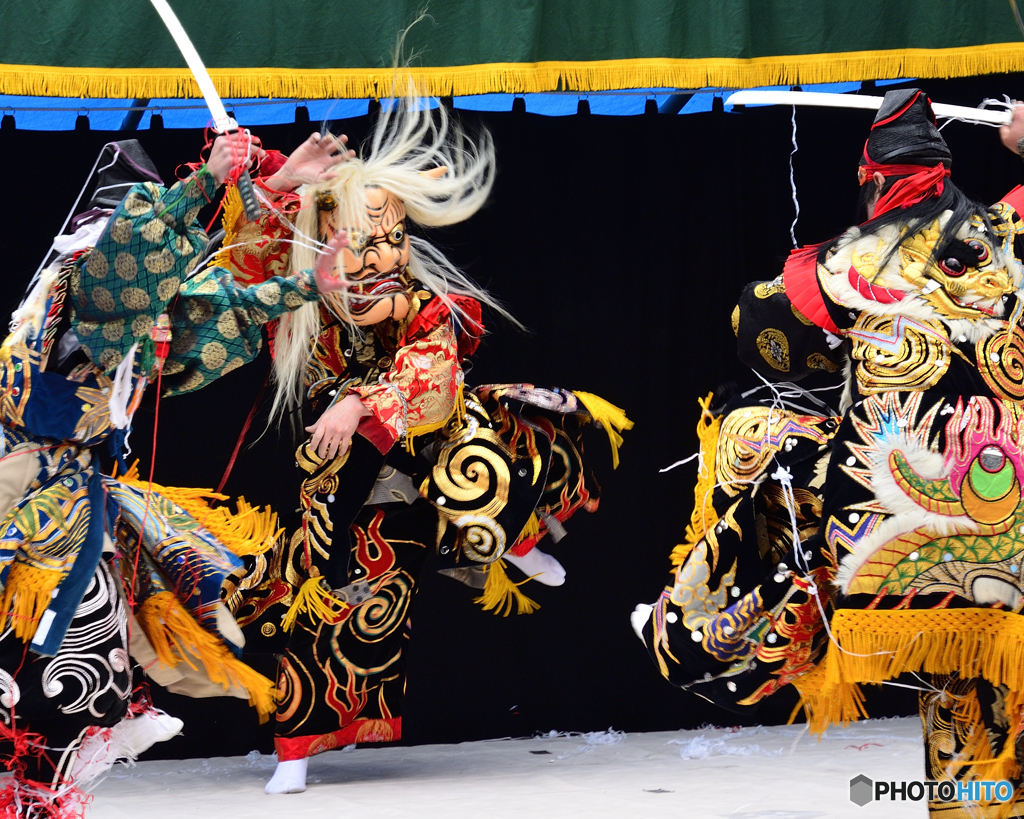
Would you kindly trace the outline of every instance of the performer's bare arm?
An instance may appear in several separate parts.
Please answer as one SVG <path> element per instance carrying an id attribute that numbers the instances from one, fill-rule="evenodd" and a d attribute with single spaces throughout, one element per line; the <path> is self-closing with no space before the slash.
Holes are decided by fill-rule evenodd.
<path id="1" fill-rule="evenodd" d="M 266 186 L 282 193 L 290 192 L 302 184 L 327 181 L 334 177 L 333 168 L 353 156 L 355 152 L 347 148 L 348 137 L 344 135 L 337 136 L 315 132 L 290 155 L 284 165 L 274 174 L 263 181 Z"/>

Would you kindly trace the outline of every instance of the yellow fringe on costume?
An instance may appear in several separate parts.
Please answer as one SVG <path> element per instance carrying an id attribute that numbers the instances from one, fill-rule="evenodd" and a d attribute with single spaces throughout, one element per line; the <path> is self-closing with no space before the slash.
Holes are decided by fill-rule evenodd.
<path id="1" fill-rule="evenodd" d="M 29 642 L 35 634 L 42 616 L 49 605 L 54 591 L 64 576 L 63 572 L 45 569 L 16 561 L 11 566 L 0 602 L 0 609 L 5 627 L 9 621 L 16 636 L 24 642 Z"/>
<path id="2" fill-rule="evenodd" d="M 459 423 L 464 423 L 467 413 L 463 391 L 464 384 L 459 384 L 455 404 L 451 412 L 443 421 L 420 425 L 406 430 L 404 437 L 406 450 L 412 455 L 414 442 L 416 438 L 435 431 L 444 427 L 454 419 L 458 419 Z"/>
<path id="3" fill-rule="evenodd" d="M 644 57 L 585 61 L 549 61 L 415 67 L 405 71 L 421 92 L 433 96 L 457 96 L 496 93 L 533 93 L 549 91 L 596 91 L 636 88 L 729 88 L 826 83 L 862 79 L 953 77 L 1024 71 L 1024 48 L 1019 41 L 947 48 L 910 48 L 738 58 L 727 57 L 687 58 Z M 198 98 L 202 95 L 191 73 L 185 68 L 115 68 L 0 64 L 0 86 L 7 95 L 113 98 Z M 328 67 L 315 69 L 267 67 L 211 67 L 209 72 L 221 97 L 322 99 L 387 97 L 395 91 L 395 72 L 387 68 Z"/>
<path id="4" fill-rule="evenodd" d="M 517 538 L 516 543 L 532 538 L 539 534 L 540 528 L 540 523 L 535 511 L 531 514 L 523 529 Z"/>
<path id="5" fill-rule="evenodd" d="M 694 490 L 695 503 L 690 520 L 685 532 L 685 541 L 674 548 L 670 556 L 670 561 L 674 567 L 681 565 L 692 549 L 719 520 L 711 502 L 711 493 L 715 484 L 717 448 L 722 420 L 721 416 L 714 416 L 708 411 L 714 393 L 710 393 L 703 399 L 697 399 L 702 411 L 696 430 L 699 442 L 700 462 L 702 467 L 698 472 L 698 478 Z"/>
<path id="6" fill-rule="evenodd" d="M 1006 713 L 1016 714 L 1024 703 L 1024 618 L 1010 611 L 971 608 L 961 609 L 877 611 L 837 609 L 829 626 L 842 651 L 830 641 L 825 657 L 814 670 L 794 681 L 806 705 L 809 727 L 819 733 L 832 724 L 846 724 L 865 715 L 860 684 L 885 682 L 909 671 L 938 674 L 965 673 L 1008 688 Z M 966 759 L 966 763 L 992 772 L 994 778 L 1015 778 L 1019 772 L 1014 753 L 1014 742 L 1020 726 L 1014 719 L 1003 751 L 998 758 L 989 759 L 987 744 L 981 759 Z"/>
<path id="7" fill-rule="evenodd" d="M 499 559 L 489 564 L 488 576 L 482 595 L 474 599 L 475 603 L 480 604 L 485 611 L 491 611 L 504 617 L 508 617 L 512 612 L 514 605 L 518 614 L 530 614 L 539 609 L 540 605 L 525 595 L 519 587 L 527 582 L 531 578 L 516 583 L 510 580 L 505 569 L 505 564 L 503 560 Z"/>
<path id="8" fill-rule="evenodd" d="M 311 577 L 303 583 L 296 594 L 293 602 L 282 619 L 282 627 L 287 633 L 292 630 L 298 617 L 307 614 L 325 621 L 330 622 L 334 620 L 350 606 L 334 597 L 330 592 L 322 587 L 322 577 Z"/>
<path id="9" fill-rule="evenodd" d="M 221 248 L 214 255 L 209 265 L 213 267 L 219 267 L 230 270 L 232 266 L 230 245 L 233 245 L 238 232 L 236 228 L 244 212 L 244 208 L 239 191 L 236 185 L 228 185 L 222 198 L 223 208 L 222 224 L 225 234 Z"/>
<path id="10" fill-rule="evenodd" d="M 167 487 L 139 479 L 136 462 L 125 476 L 118 479 L 121 483 L 145 491 L 150 489 L 178 505 L 194 518 L 236 556 L 260 554 L 269 550 L 284 530 L 277 525 L 277 515 L 269 508 L 252 507 L 241 497 L 236 501 L 237 511 L 233 513 L 226 507 L 209 505 L 211 500 L 227 500 L 228 496 L 205 489 Z"/>
<path id="11" fill-rule="evenodd" d="M 625 414 L 624 410 L 593 394 L 574 390 L 573 394 L 578 398 L 593 418 L 594 422 L 600 424 L 605 430 L 611 443 L 613 468 L 617 468 L 619 464 L 619 458 L 618 451 L 623 442 L 620 432 L 634 428 L 634 424 Z"/>
<path id="12" fill-rule="evenodd" d="M 221 640 L 201 627 L 188 611 L 181 605 L 171 592 L 163 591 L 153 595 L 145 601 L 136 613 L 136 617 L 161 662 L 172 668 L 183 662 L 197 671 L 199 662 L 212 682 L 220 685 L 226 690 L 236 686 L 244 689 L 249 695 L 249 701 L 258 711 L 262 723 L 275 711 L 274 683 L 237 659 Z"/>

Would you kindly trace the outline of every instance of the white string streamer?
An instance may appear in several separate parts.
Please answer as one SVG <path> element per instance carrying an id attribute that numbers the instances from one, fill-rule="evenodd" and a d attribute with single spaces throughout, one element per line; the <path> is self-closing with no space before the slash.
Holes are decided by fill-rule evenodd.
<path id="1" fill-rule="evenodd" d="M 800 213 L 800 209 L 795 182 L 794 163 L 794 157 L 798 149 L 797 137 L 796 106 L 792 105 L 792 150 L 789 157 L 789 163 L 790 181 L 793 201 L 795 210 L 794 217 L 790 230 L 792 244 L 795 249 L 799 246 L 795 235 L 795 228 L 799 218 Z"/>

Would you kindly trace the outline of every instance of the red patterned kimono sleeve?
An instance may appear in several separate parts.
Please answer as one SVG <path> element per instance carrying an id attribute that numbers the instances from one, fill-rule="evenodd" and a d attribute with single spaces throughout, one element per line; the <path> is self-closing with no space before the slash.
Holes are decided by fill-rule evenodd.
<path id="1" fill-rule="evenodd" d="M 231 187 L 225 195 L 224 220 L 225 236 L 221 250 L 215 256 L 214 265 L 230 271 L 235 280 L 245 285 L 258 284 L 275 276 L 283 277 L 288 275 L 292 233 L 292 225 L 300 207 L 300 198 L 294 193 L 281 194 L 265 186 L 257 179 L 256 183 L 273 204 L 273 210 L 264 205 L 259 220 L 250 222 L 246 217 L 236 188 Z"/>
<path id="2" fill-rule="evenodd" d="M 446 323 L 438 326 L 422 338 L 399 349 L 395 356 L 392 368 L 380 377 L 377 383 L 354 388 L 352 392 L 360 396 L 364 404 L 392 444 L 407 431 L 420 433 L 438 429 L 446 423 L 456 409 L 464 378 L 458 359 L 456 339 L 451 327 Z"/>

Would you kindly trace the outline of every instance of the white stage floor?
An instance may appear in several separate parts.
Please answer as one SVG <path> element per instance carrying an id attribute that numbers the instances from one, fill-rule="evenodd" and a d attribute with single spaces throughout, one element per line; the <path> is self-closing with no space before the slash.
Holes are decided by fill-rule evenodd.
<path id="1" fill-rule="evenodd" d="M 859 774 L 883 780 L 922 780 L 923 754 L 920 723 L 917 718 L 866 721 L 846 729 L 831 729 L 820 742 L 807 734 L 804 725 L 631 734 L 609 733 L 412 747 L 370 747 L 326 753 L 310 759 L 308 789 L 302 794 L 266 796 L 262 787 L 274 769 L 275 758 L 254 752 L 247 757 L 143 762 L 132 768 L 119 766 L 95 789 L 89 819 L 179 819 L 192 816 L 213 819 L 327 817 L 444 817 L 448 819 L 522 819 L 526 817 L 729 817 L 733 819 L 774 819 L 927 817 L 924 802 L 874 802 L 860 808 L 849 800 L 849 780 Z"/>

